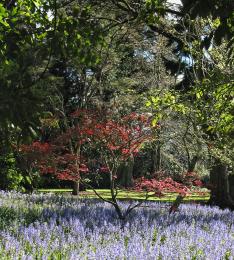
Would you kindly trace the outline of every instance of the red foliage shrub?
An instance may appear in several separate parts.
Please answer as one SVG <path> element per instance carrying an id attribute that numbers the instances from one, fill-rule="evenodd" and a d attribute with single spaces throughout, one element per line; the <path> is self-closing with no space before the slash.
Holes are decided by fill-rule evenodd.
<path id="1" fill-rule="evenodd" d="M 155 192 L 155 195 L 158 196 L 163 196 L 163 193 L 166 192 L 174 192 L 182 194 L 186 194 L 189 192 L 189 188 L 186 186 L 173 180 L 171 179 L 173 178 L 167 178 L 163 180 L 150 179 L 146 179 L 143 177 L 137 180 L 136 179 L 135 186 L 136 190 L 142 191 L 143 190 L 150 192 Z"/>
<path id="2" fill-rule="evenodd" d="M 182 175 L 181 182 L 185 184 L 186 185 L 191 186 L 195 186 L 202 187 L 203 185 L 202 181 L 200 179 L 199 175 L 195 172 L 187 172 Z"/>

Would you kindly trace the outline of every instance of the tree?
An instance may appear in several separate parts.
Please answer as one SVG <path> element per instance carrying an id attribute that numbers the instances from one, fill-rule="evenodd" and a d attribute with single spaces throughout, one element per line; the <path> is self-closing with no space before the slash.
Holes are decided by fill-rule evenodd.
<path id="1" fill-rule="evenodd" d="M 213 163 L 210 174 L 212 186 L 211 202 L 223 207 L 234 207 L 233 199 L 234 195 L 232 192 L 233 182 L 233 158 L 234 160 L 233 151 L 233 135 L 234 131 L 233 126 L 233 69 L 231 65 L 228 65 L 228 58 L 225 51 L 227 48 L 227 43 L 223 42 L 222 47 L 217 47 L 209 52 L 213 65 L 211 69 L 209 69 L 209 74 L 203 81 L 198 83 L 195 88 L 196 92 L 196 107 L 202 128 L 206 135 L 207 142 Z"/>
<path id="2" fill-rule="evenodd" d="M 178 24 L 178 28 L 184 30 L 189 28 L 188 32 L 182 42 L 170 37 L 173 41 L 177 41 L 180 52 L 187 56 L 189 60 L 187 68 L 184 72 L 184 79 L 179 90 L 183 93 L 186 106 L 192 106 L 188 99 L 192 102 L 194 111 L 193 116 L 195 121 L 203 132 L 203 140 L 208 143 L 208 147 L 211 148 L 213 156 L 213 164 L 211 172 L 211 181 L 213 185 L 211 196 L 211 202 L 224 207 L 233 207 L 233 196 L 231 187 L 233 184 L 232 172 L 233 150 L 233 129 L 232 124 L 233 118 L 232 114 L 233 106 L 232 102 L 233 98 L 233 84 L 230 54 L 232 49 L 233 39 L 233 15 L 232 17 L 233 3 L 230 1 L 217 1 L 215 6 L 209 1 L 182 1 L 183 5 L 181 11 L 189 12 L 188 19 L 184 18 L 184 27 Z M 186 81 L 188 74 L 190 78 L 186 88 Z M 224 56 L 220 53 L 220 49 L 225 50 Z M 202 16 L 205 19 L 199 19 L 198 16 Z M 227 41 L 225 46 L 224 42 L 224 37 Z M 151 28 L 157 30 L 157 26 Z M 189 21 L 190 18 L 195 20 Z"/>
<path id="3" fill-rule="evenodd" d="M 79 110 L 72 113 L 72 120 L 76 123 L 65 132 L 61 134 L 49 143 L 34 142 L 30 145 L 24 145 L 20 148 L 29 166 L 42 172 L 55 174 L 58 178 L 84 184 L 86 186 L 92 188 L 98 197 L 114 206 L 118 215 L 121 220 L 125 220 L 127 216 L 138 204 L 128 208 L 127 212 L 123 212 L 116 198 L 118 193 L 117 176 L 118 170 L 122 162 L 127 160 L 134 155 L 142 146 L 146 142 L 152 139 L 151 125 L 150 119 L 144 115 L 134 113 L 118 118 L 113 118 L 109 113 L 105 118 L 96 112 L 84 110 Z M 82 177 L 83 173 L 89 172 L 89 166 L 95 161 L 99 161 L 99 166 L 96 170 L 96 174 L 108 174 L 110 182 L 111 199 L 104 199 L 90 184 L 86 177 Z M 93 159 L 91 150 L 95 150 L 95 155 Z M 74 148 L 76 149 L 71 149 L 71 143 Z M 79 190 L 75 190 L 76 195 Z"/>
<path id="4" fill-rule="evenodd" d="M 80 7 L 72 3 L 68 6 L 64 1 L 25 0 L 15 1 L 7 0 L 0 4 L 0 21 L 1 25 L 0 32 L 0 79 L 1 87 L 0 98 L 1 102 L 0 111 L 1 115 L 0 130 L 1 155 L 7 156 L 14 151 L 13 146 L 18 146 L 22 143 L 29 143 L 34 139 L 40 137 L 40 121 L 51 108 L 51 98 L 55 93 L 62 92 L 66 101 L 66 106 L 71 105 L 71 99 L 75 100 L 76 91 L 69 95 L 71 85 L 74 84 L 74 71 L 71 60 L 75 56 L 79 63 L 80 67 L 84 66 L 89 67 L 97 63 L 97 54 L 94 50 L 97 45 L 101 45 L 102 40 L 100 29 L 97 23 L 90 18 L 90 5 L 84 1 Z M 61 61 L 65 63 L 63 71 L 65 81 L 64 88 L 61 87 L 61 73 L 54 73 Z M 84 80 L 79 80 L 79 89 L 81 89 L 78 94 L 84 96 L 79 99 L 83 101 L 89 88 L 83 89 L 83 85 Z M 14 153 L 14 156 L 20 167 L 20 160 L 16 159 L 18 155 Z M 71 71 L 73 75 L 69 77 Z M 66 83 L 69 82 L 70 86 Z"/>

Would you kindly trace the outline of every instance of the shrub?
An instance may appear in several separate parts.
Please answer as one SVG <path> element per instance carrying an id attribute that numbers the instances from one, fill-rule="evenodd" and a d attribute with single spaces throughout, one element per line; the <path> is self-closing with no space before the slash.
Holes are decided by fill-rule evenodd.
<path id="1" fill-rule="evenodd" d="M 22 173 L 18 167 L 17 166 L 16 160 L 13 153 L 9 153 L 5 155 L 2 155 L 0 158 L 0 163 L 1 167 L 0 172 L 0 189 L 9 190 L 19 190 L 23 191 L 24 190 L 23 186 L 24 180 L 25 182 L 24 177 Z"/>

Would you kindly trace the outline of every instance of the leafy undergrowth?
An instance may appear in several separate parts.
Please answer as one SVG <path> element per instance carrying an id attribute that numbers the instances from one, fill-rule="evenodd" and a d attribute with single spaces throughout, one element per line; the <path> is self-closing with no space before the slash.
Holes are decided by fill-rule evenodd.
<path id="1" fill-rule="evenodd" d="M 170 203 L 147 202 L 131 213 L 123 228 L 112 206 L 94 199 L 77 199 L 51 194 L 35 194 L 29 195 L 17 193 L 0 192 L 1 217 L 0 234 L 0 259 L 63 259 L 67 260 L 86 259 L 156 259 L 160 260 L 183 259 L 234 259 L 234 212 L 206 206 L 185 204 L 180 206 L 179 211 L 173 214 L 168 214 Z M 126 209 L 129 203 L 121 202 L 122 207 Z"/>
<path id="2" fill-rule="evenodd" d="M 145 198 L 145 192 L 126 190 L 119 190 L 117 197 L 118 199 L 123 200 L 144 200 Z M 198 192 L 194 192 L 190 194 L 187 195 L 184 199 L 184 201 L 208 201 L 210 197 L 208 190 L 204 189 L 202 189 Z M 176 198 L 178 194 L 179 193 L 172 193 L 166 192 L 163 197 L 159 197 L 153 196 L 148 198 L 148 201 L 164 201 L 173 202 Z M 72 192 L 72 189 L 39 189 L 38 192 L 47 193 L 64 193 L 68 194 Z M 87 190 L 84 192 L 80 192 L 80 197 L 83 198 L 98 198 L 92 190 Z M 97 189 L 96 191 L 104 198 L 111 198 L 111 194 L 109 189 Z M 149 193 L 149 194 L 153 195 L 154 193 L 153 192 Z"/>

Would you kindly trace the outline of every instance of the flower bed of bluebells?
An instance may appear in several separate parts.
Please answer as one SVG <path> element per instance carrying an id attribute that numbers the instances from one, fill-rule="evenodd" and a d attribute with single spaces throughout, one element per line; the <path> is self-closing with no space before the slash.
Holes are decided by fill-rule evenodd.
<path id="1" fill-rule="evenodd" d="M 123 229 L 112 206 L 96 200 L 85 200 L 65 197 L 49 194 L 36 194 L 28 195 L 10 192 L 0 192 L 0 259 L 75 259 L 163 259 L 167 260 L 174 259 L 207 259 L 211 260 L 234 259 L 234 212 L 227 210 L 221 210 L 215 207 L 185 204 L 180 206 L 180 210 L 174 214 L 168 215 L 169 204 L 147 202 L 132 212 Z M 122 202 L 122 207 L 127 208 L 128 204 Z"/>

